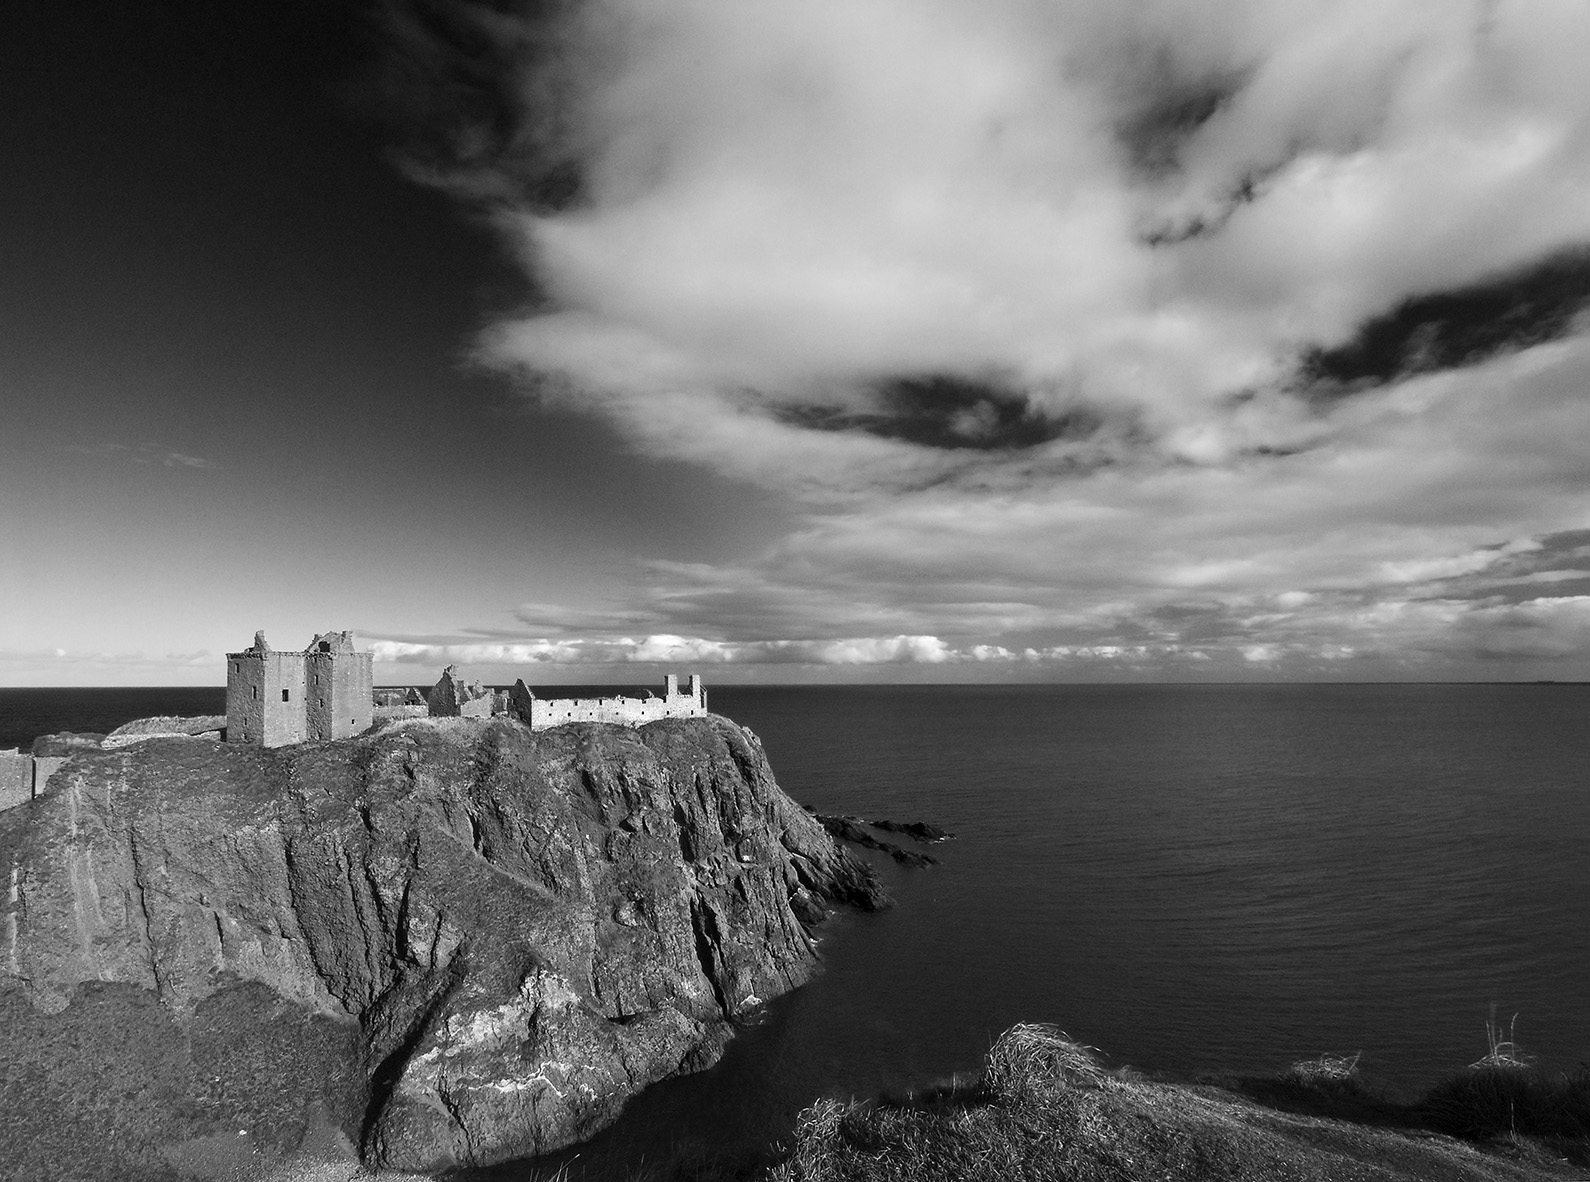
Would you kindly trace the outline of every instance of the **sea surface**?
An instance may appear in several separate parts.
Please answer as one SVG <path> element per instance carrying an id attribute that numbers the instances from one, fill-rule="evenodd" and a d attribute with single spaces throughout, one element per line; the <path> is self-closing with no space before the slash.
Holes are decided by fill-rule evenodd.
<path id="1" fill-rule="evenodd" d="M 1549 1068 L 1571 1069 L 1590 1059 L 1590 685 L 1378 685 L 710 688 L 712 707 L 758 732 L 784 790 L 818 810 L 940 824 L 958 837 L 929 849 L 942 864 L 914 870 L 870 854 L 899 905 L 885 914 L 844 914 L 821 929 L 826 971 L 812 984 L 771 1004 L 711 1071 L 654 1087 L 573 1160 L 573 1177 L 614 1178 L 697 1149 L 751 1149 L 788 1135 L 798 1109 L 820 1097 L 910 1092 L 975 1070 L 994 1036 L 1017 1021 L 1053 1022 L 1116 1064 L 1189 1075 L 1275 1074 L 1299 1058 L 1361 1052 L 1364 1077 L 1395 1094 L 1411 1095 L 1486 1053 L 1486 1018 L 1516 1019 L 1516 1040 Z M 223 691 L 0 691 L 0 749 L 45 729 L 103 730 L 138 714 L 216 712 Z M 520 1166 L 481 1174 L 494 1180 L 536 1176 Z"/>

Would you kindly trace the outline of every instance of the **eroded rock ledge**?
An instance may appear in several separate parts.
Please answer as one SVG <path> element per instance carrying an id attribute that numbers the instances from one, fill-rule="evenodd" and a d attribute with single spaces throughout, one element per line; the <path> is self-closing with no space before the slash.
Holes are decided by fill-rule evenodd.
<path id="1" fill-rule="evenodd" d="M 645 1084 L 714 1062 L 735 1017 L 806 981 L 818 964 L 808 925 L 834 902 L 872 909 L 887 902 L 871 872 L 778 789 L 756 736 L 719 716 L 626 727 L 579 723 L 539 733 L 506 719 L 409 720 L 358 739 L 270 750 L 176 738 L 76 756 L 49 795 L 0 816 L 0 870 L 11 886 L 0 916 L 0 1003 L 3 1059 L 36 1083 L 7 1090 L 23 1107 L 62 1090 L 50 1081 L 75 1064 L 35 1061 L 53 1045 L 104 1056 L 102 1079 L 137 1077 L 152 1045 L 164 1048 L 138 1103 L 153 1106 L 129 1143 L 176 1161 L 165 1142 L 245 1132 L 286 1150 L 316 1124 L 338 1127 L 374 1165 L 428 1171 L 544 1153 L 589 1136 Z M 270 1049 L 239 1065 L 217 1050 L 231 1037 Z M 120 1023 L 126 1036 L 81 1048 L 83 1037 Z"/>

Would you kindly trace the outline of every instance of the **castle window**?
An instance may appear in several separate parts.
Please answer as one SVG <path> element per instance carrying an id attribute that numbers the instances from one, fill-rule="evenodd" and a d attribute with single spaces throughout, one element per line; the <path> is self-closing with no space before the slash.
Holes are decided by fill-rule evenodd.
<path id="1" fill-rule="evenodd" d="M 290 699 L 290 691 L 286 689 L 282 689 L 282 701 L 287 703 Z"/>
<path id="2" fill-rule="evenodd" d="M 253 700 L 257 700 L 259 696 L 259 688 L 257 685 L 251 687 L 251 692 Z"/>

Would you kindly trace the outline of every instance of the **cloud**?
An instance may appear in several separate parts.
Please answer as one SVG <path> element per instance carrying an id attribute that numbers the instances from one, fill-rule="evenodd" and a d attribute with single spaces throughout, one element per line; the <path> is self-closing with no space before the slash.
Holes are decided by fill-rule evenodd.
<path id="1" fill-rule="evenodd" d="M 946 668 L 1156 667 L 1173 676 L 1206 676 L 1216 669 L 1343 675 L 1348 664 L 1370 675 L 1458 675 L 1465 661 L 1579 659 L 1590 656 L 1563 615 L 1536 609 L 1538 626 L 1504 626 L 1507 605 L 1590 594 L 1590 538 L 1583 495 L 1588 470 L 1580 441 L 1590 437 L 1590 342 L 1573 339 L 1463 370 L 1427 374 L 1356 398 L 1339 437 L 1317 449 L 1226 466 L 1121 464 L 1065 481 L 978 488 L 950 484 L 817 515 L 759 553 L 729 564 L 647 561 L 623 590 L 641 609 L 567 611 L 543 604 L 525 620 L 576 619 L 587 634 L 621 638 L 643 617 L 658 661 L 815 662 L 836 666 L 840 652 L 877 653 L 853 638 L 931 636 L 944 647 Z M 634 661 L 633 650 L 586 647 L 579 660 Z M 1507 415 L 1492 413 L 1496 389 L 1508 390 Z"/>
<path id="2" fill-rule="evenodd" d="M 1590 289 L 1579 249 L 1590 240 L 1590 108 L 1573 51 L 1590 33 L 1582 4 L 1234 0 L 1107 3 L 1102 0 L 822 0 L 781 8 L 699 0 L 659 8 L 633 0 L 591 0 L 508 16 L 466 6 L 447 10 L 479 45 L 473 78 L 497 60 L 489 105 L 447 125 L 462 148 L 445 175 L 488 206 L 544 296 L 531 315 L 495 326 L 480 347 L 489 363 L 536 376 L 536 391 L 610 414 L 645 447 L 806 493 L 919 483 L 986 462 L 964 451 L 1019 447 L 1084 464 L 1109 461 L 1119 446 L 1147 446 L 1204 463 L 1253 447 L 1288 448 L 1319 428 L 1286 384 L 1300 371 L 1337 378 L 1410 341 L 1440 363 L 1567 331 Z M 1454 322 L 1527 289 L 1538 297 L 1526 324 L 1465 349 Z M 578 175 L 565 202 L 546 200 L 547 169 Z M 1431 296 L 1458 287 L 1468 303 Z"/>
<path id="3" fill-rule="evenodd" d="M 218 470 L 222 465 L 210 460 L 193 456 L 153 443 L 128 444 L 106 442 L 90 445 L 73 445 L 62 449 L 69 453 L 101 458 L 116 459 L 140 465 L 207 470 Z"/>
<path id="4" fill-rule="evenodd" d="M 436 665 L 455 663 L 502 665 L 737 664 L 802 664 L 823 665 L 936 664 L 951 660 L 983 659 L 955 652 L 936 637 L 927 635 L 809 640 L 722 641 L 669 634 L 656 634 L 640 638 L 579 639 L 557 642 L 538 640 L 510 643 L 451 642 L 443 643 L 376 640 L 369 647 L 379 662 Z"/>
<path id="5" fill-rule="evenodd" d="M 482 334 L 476 357 L 521 381 L 528 397 L 606 416 L 642 451 L 698 464 L 788 496 L 799 524 L 761 550 L 718 563 L 638 562 L 615 610 L 523 607 L 527 661 L 875 664 L 999 668 L 1052 664 L 1265 670 L 1460 667 L 1464 661 L 1583 659 L 1575 567 L 1531 569 L 1531 556 L 1586 528 L 1584 439 L 1590 438 L 1590 92 L 1581 79 L 1590 8 L 1573 0 L 1141 0 L 821 0 L 775 7 L 730 0 L 588 0 L 518 8 L 421 3 L 401 26 L 410 55 L 445 80 L 467 62 L 460 107 L 424 89 L 441 132 L 421 170 L 485 210 L 534 285 L 528 307 Z"/>

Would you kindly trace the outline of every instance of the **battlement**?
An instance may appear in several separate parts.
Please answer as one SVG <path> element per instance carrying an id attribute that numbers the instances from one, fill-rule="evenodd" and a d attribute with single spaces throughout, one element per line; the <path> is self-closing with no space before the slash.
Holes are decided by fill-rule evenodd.
<path id="1" fill-rule="evenodd" d="M 269 747 L 352 736 L 370 727 L 373 717 L 373 655 L 355 651 L 351 631 L 319 633 L 303 652 L 279 652 L 271 648 L 260 630 L 251 648 L 227 655 L 227 741 Z"/>

